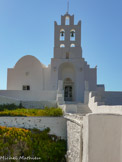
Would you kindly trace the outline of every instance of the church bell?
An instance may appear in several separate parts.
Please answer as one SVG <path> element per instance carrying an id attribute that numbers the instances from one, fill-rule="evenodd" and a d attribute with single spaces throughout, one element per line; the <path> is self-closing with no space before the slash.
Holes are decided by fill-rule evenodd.
<path id="1" fill-rule="evenodd" d="M 64 32 L 62 30 L 61 34 L 62 38 L 64 36 Z"/>
<path id="2" fill-rule="evenodd" d="M 74 37 L 74 31 L 71 32 L 71 37 Z"/>

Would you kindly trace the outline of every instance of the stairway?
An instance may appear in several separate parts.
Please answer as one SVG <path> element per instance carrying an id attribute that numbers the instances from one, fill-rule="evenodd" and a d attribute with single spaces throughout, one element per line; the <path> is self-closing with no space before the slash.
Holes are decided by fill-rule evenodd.
<path id="1" fill-rule="evenodd" d="M 98 106 L 105 105 L 105 101 L 104 96 L 102 92 L 101 93 L 99 92 L 93 91 L 92 93 L 92 97 L 95 97 L 95 103 L 96 101 Z"/>
<path id="2" fill-rule="evenodd" d="M 87 107 L 89 106 L 81 103 L 80 103 L 78 104 L 77 105 L 77 113 L 80 114 L 86 114 L 91 113 L 91 111 L 89 107 Z"/>
<path id="3" fill-rule="evenodd" d="M 65 109 L 66 113 L 80 114 L 84 114 L 91 113 L 91 111 L 88 106 L 89 105 L 86 105 L 82 103 L 66 103 L 66 108 Z"/>

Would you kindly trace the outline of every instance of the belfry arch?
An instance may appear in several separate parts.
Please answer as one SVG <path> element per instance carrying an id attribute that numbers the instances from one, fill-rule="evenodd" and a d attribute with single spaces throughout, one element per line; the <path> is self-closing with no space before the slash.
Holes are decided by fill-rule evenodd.
<path id="1" fill-rule="evenodd" d="M 73 64 L 71 63 L 64 63 L 60 65 L 58 71 L 58 80 L 62 80 L 63 82 L 64 96 L 64 100 L 67 101 L 75 101 L 75 69 Z"/>

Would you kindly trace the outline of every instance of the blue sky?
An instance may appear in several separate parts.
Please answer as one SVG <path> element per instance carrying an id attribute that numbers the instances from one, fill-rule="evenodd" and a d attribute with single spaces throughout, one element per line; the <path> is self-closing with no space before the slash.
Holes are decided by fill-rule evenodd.
<path id="1" fill-rule="evenodd" d="M 54 23 L 55 19 L 60 24 L 60 16 L 66 14 L 66 8 L 67 0 L 44 0 L 46 1 L 38 0 L 0 0 L 0 89 L 6 89 L 7 79 L 7 68 L 12 68 L 15 64 L 22 56 L 27 55 L 33 55 L 39 59 L 43 64 L 47 65 L 50 63 L 50 59 L 53 57 L 54 35 Z M 122 0 L 70 0 L 70 8 L 69 13 L 75 15 L 75 23 L 82 19 L 82 40 L 83 56 L 88 63 L 92 67 L 98 66 L 98 84 L 105 84 L 106 90 L 111 91 L 122 91 Z"/>

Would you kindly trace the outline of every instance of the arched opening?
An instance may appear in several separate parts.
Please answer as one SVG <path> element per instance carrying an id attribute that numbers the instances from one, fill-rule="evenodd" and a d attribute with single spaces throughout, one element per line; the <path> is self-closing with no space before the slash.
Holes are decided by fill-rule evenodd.
<path id="1" fill-rule="evenodd" d="M 60 31 L 60 41 L 64 41 L 65 39 L 65 31 L 66 30 L 62 29 Z"/>
<path id="2" fill-rule="evenodd" d="M 75 44 L 71 44 L 70 47 L 73 47 L 71 48 L 75 47 Z"/>
<path id="3" fill-rule="evenodd" d="M 75 30 L 73 28 L 70 32 L 70 41 L 75 41 Z"/>
<path id="4" fill-rule="evenodd" d="M 62 80 L 63 82 L 64 96 L 64 100 L 67 101 L 75 101 L 75 68 L 73 64 L 68 62 L 66 62 L 64 63 L 59 66 L 58 73 L 58 80 Z"/>
<path id="5" fill-rule="evenodd" d="M 70 20 L 69 16 L 66 16 L 65 21 L 65 25 L 70 25 Z"/>
<path id="6" fill-rule="evenodd" d="M 65 46 L 66 45 L 62 44 L 61 43 L 60 48 L 65 48 Z"/>

